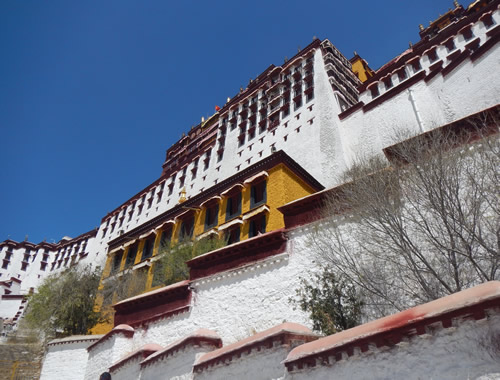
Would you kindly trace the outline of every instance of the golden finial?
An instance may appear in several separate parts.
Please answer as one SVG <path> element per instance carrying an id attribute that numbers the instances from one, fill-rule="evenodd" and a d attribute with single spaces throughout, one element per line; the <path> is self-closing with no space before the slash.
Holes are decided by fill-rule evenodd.
<path id="1" fill-rule="evenodd" d="M 459 8 L 460 6 L 460 5 L 457 0 L 454 0 L 454 4 L 455 8 Z"/>
<path id="2" fill-rule="evenodd" d="M 284 62 L 285 64 L 288 60 L 288 57 L 286 56 L 285 55 Z"/>
<path id="3" fill-rule="evenodd" d="M 186 195 L 186 189 L 184 186 L 183 189 L 181 191 L 179 200 L 179 204 L 185 202 L 187 198 Z"/>
<path id="4" fill-rule="evenodd" d="M 422 31 L 425 29 L 423 25 L 421 24 L 419 24 L 419 28 L 421 32 Z"/>
<path id="5" fill-rule="evenodd" d="M 410 40 L 409 42 L 409 48 L 412 48 L 413 46 L 412 42 Z"/>
<path id="6" fill-rule="evenodd" d="M 301 49 L 300 45 L 299 47 L 298 45 L 298 53 L 300 53 Z"/>
<path id="7" fill-rule="evenodd" d="M 205 119 L 202 115 L 201 120 L 201 122 L 204 123 L 205 121 Z"/>
<path id="8" fill-rule="evenodd" d="M 231 100 L 230 97 L 227 97 L 227 102 L 226 100 L 227 103 Z"/>

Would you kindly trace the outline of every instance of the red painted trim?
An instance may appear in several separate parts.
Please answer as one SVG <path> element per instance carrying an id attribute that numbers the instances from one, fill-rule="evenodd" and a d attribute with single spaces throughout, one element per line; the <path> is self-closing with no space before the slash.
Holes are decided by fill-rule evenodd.
<path id="1" fill-rule="evenodd" d="M 471 61 L 474 62 L 478 59 L 484 54 L 492 48 L 499 42 L 500 38 L 500 25 L 498 25 L 496 33 L 491 36 L 487 41 L 472 53 L 470 57 Z"/>
<path id="2" fill-rule="evenodd" d="M 134 334 L 134 333 L 133 329 L 119 328 L 117 328 L 118 326 L 100 338 L 94 343 L 87 347 L 87 351 L 89 352 L 98 345 L 103 342 L 110 338 L 114 335 L 121 334 L 119 333 L 123 334 L 128 338 L 132 338 Z"/>
<path id="3" fill-rule="evenodd" d="M 363 108 L 364 104 L 365 106 L 364 102 L 360 101 L 345 111 L 341 112 L 338 116 L 340 120 L 342 120 L 349 116 L 356 111 Z"/>
<path id="4" fill-rule="evenodd" d="M 159 346 L 156 348 L 141 348 L 139 349 L 135 352 L 124 358 L 120 360 L 116 363 L 109 367 L 109 372 L 114 372 L 129 362 L 139 357 L 143 360 L 146 359 L 153 354 L 160 350 L 162 348 Z M 152 346 L 151 344 L 149 345 L 145 345 L 148 346 Z"/>
<path id="5" fill-rule="evenodd" d="M 441 72 L 443 77 L 447 76 L 450 73 L 459 65 L 466 59 L 470 56 L 470 51 L 466 49 L 454 58 L 452 62 L 445 67 Z"/>
<path id="6" fill-rule="evenodd" d="M 426 77 L 424 69 L 415 75 L 404 81 L 400 84 L 387 91 L 373 100 L 369 103 L 363 106 L 363 111 L 366 112 L 374 108 L 383 103 L 391 98 L 407 89 L 418 82 Z"/>
<path id="7" fill-rule="evenodd" d="M 424 81 L 427 83 L 433 79 L 437 74 L 441 72 L 443 66 L 443 62 L 444 61 L 440 60 L 436 62 L 429 67 L 429 75 L 428 73 Z"/>
<path id="8" fill-rule="evenodd" d="M 405 145 L 414 141 L 422 140 L 424 143 L 426 139 L 432 141 L 435 134 L 445 132 L 452 133 L 457 137 L 463 136 L 463 144 L 469 143 L 478 138 L 496 133 L 498 133 L 498 127 L 494 120 L 500 118 L 500 106 L 498 105 L 461 119 L 424 133 L 407 140 L 398 143 L 382 149 L 389 162 L 396 164 L 406 163 L 406 158 L 402 159 L 398 153 Z M 480 122 L 478 125 L 478 119 Z M 487 124 L 482 124 L 484 122 Z"/>
<path id="9" fill-rule="evenodd" d="M 169 318 L 177 315 L 185 313 L 190 311 L 191 307 L 192 306 L 187 306 L 179 307 L 179 308 L 171 310 L 168 311 L 163 313 L 157 314 L 151 317 L 139 320 L 140 321 L 133 322 L 131 326 L 135 328 L 138 327 L 146 327 L 150 324 L 156 321 Z"/>
<path id="10" fill-rule="evenodd" d="M 141 368 L 146 367 L 151 364 L 157 361 L 167 357 L 171 356 L 176 352 L 184 349 L 189 346 L 196 346 L 209 345 L 215 349 L 222 348 L 222 340 L 218 338 L 206 336 L 189 336 L 173 344 L 166 349 L 159 353 L 153 357 L 144 361 L 140 363 Z"/>
<path id="11" fill-rule="evenodd" d="M 252 238 L 243 241 L 211 252 L 197 257 L 188 261 L 187 264 L 190 270 L 190 279 L 191 281 L 231 269 L 261 260 L 268 257 L 282 253 L 286 250 L 286 244 L 287 240 L 283 228 Z"/>
<path id="12" fill-rule="evenodd" d="M 393 62 L 384 67 L 373 76 L 363 83 L 358 89 L 360 93 L 365 91 L 365 90 L 372 82 L 376 82 L 386 75 L 396 70 L 400 67 L 408 63 L 413 57 L 420 55 L 425 51 L 434 46 L 440 45 L 450 37 L 460 33 L 460 30 L 471 23 L 475 23 L 485 13 L 496 8 L 500 2 L 500 0 L 495 0 L 481 10 L 481 11 L 471 15 L 467 15 L 454 24 L 448 26 L 431 39 L 423 38 L 412 47 L 412 51 L 398 59 L 394 58 Z"/>
<path id="13" fill-rule="evenodd" d="M 494 309 L 500 307 L 500 296 L 496 295 L 479 297 L 480 301 L 471 300 L 463 303 L 462 294 L 466 293 L 470 294 L 481 287 L 494 287 L 495 281 L 478 287 L 469 289 L 393 315 L 320 339 L 313 343 L 295 349 L 284 362 L 288 372 L 295 371 L 305 368 L 311 368 L 322 363 L 331 363 L 331 359 L 339 361 L 344 359 L 343 352 L 347 353 L 348 357 L 352 356 L 357 348 L 365 353 L 373 343 L 377 347 L 393 347 L 405 338 L 411 338 L 417 335 L 432 333 L 432 325 L 439 324 L 444 328 L 452 328 L 454 320 L 479 320 L 485 318 L 487 309 Z M 454 299 L 460 305 L 455 307 L 446 305 Z M 439 310 L 441 302 L 445 304 L 443 312 Z M 430 311 L 431 305 L 436 305 L 436 312 Z M 352 338 L 358 331 L 359 335 Z"/>
<path id="14" fill-rule="evenodd" d="M 20 295 L 4 294 L 3 296 L 2 294 L 2 299 L 18 300 L 22 300 L 26 297 L 24 295 Z"/>
<path id="15" fill-rule="evenodd" d="M 254 350 L 261 352 L 261 355 L 266 355 L 265 350 L 270 350 L 277 346 L 281 348 L 285 347 L 289 348 L 295 345 L 299 345 L 319 339 L 315 335 L 291 331 L 283 330 L 276 334 L 250 343 L 243 346 L 220 354 L 200 363 L 195 363 L 193 367 L 193 373 L 199 373 L 215 365 L 228 365 L 229 362 L 240 359 L 245 354 L 249 354 Z M 223 347 L 220 351 L 224 351 Z M 203 360 L 202 356 L 199 360 Z"/>
<path id="16" fill-rule="evenodd" d="M 115 311 L 114 320 L 114 325 L 126 324 L 131 326 L 143 323 L 146 320 L 157 317 L 163 317 L 167 314 L 178 311 L 178 310 L 189 306 L 191 302 L 191 291 L 188 280 L 162 289 L 158 291 L 154 291 L 121 302 L 113 306 Z"/>
<path id="17" fill-rule="evenodd" d="M 109 242 L 109 249 L 113 249 L 125 243 L 131 239 L 137 238 L 144 233 L 160 225 L 166 221 L 172 219 L 177 215 L 185 211 L 185 207 L 195 207 L 212 197 L 219 194 L 236 183 L 242 182 L 245 179 L 261 171 L 269 169 L 279 164 L 284 164 L 296 175 L 310 186 L 317 191 L 325 188 L 304 169 L 289 156 L 284 151 L 280 150 L 243 170 L 200 193 L 181 204 L 175 206 L 169 210 L 120 236 Z"/>

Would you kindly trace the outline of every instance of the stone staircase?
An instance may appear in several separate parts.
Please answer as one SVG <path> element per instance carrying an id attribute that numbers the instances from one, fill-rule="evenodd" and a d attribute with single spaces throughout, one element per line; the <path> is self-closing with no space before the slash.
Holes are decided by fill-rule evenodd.
<path id="1" fill-rule="evenodd" d="M 31 337 L 28 337 L 15 335 L 8 337 L 5 342 L 0 343 L 0 380 L 28 380 L 39 379 L 44 350 L 42 345 Z"/>

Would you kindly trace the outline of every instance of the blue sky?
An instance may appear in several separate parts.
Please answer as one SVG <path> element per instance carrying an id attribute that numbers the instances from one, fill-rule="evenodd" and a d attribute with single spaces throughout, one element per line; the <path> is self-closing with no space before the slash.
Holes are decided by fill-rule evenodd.
<path id="1" fill-rule="evenodd" d="M 213 1 L 121 0 L 111 1 L 1 0 L 0 6 L 0 130 L 2 135 L 0 153 L 0 241 L 9 238 L 22 241 L 27 234 L 31 242 L 58 241 L 63 235 L 76 236 L 99 225 L 103 216 L 159 177 L 166 150 L 185 132 L 233 95 L 271 64 L 281 65 L 285 56 L 291 57 L 312 41 L 313 36 L 329 39 L 349 59 L 356 50 L 375 69 L 406 49 L 409 41 L 418 42 L 418 24 L 426 24 L 453 6 L 452 0 L 318 1 Z"/>

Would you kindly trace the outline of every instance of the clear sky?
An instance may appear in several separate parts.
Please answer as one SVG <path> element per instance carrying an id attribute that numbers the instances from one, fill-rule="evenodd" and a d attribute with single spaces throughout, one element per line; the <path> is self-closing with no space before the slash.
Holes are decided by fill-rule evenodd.
<path id="1" fill-rule="evenodd" d="M 409 41 L 418 42 L 418 24 L 426 24 L 453 6 L 453 0 L 309 1 L 253 1 L 85 0 L 1 0 L 0 5 L 0 170 L 0 241 L 9 238 L 22 241 L 28 235 L 30 242 L 57 241 L 64 235 L 74 237 L 99 225 L 102 217 L 159 177 L 166 150 L 185 132 L 233 95 L 271 64 L 278 65 L 312 41 L 313 36 L 323 39 L 327 38 L 349 59 L 356 50 L 375 70 L 408 47 Z"/>

